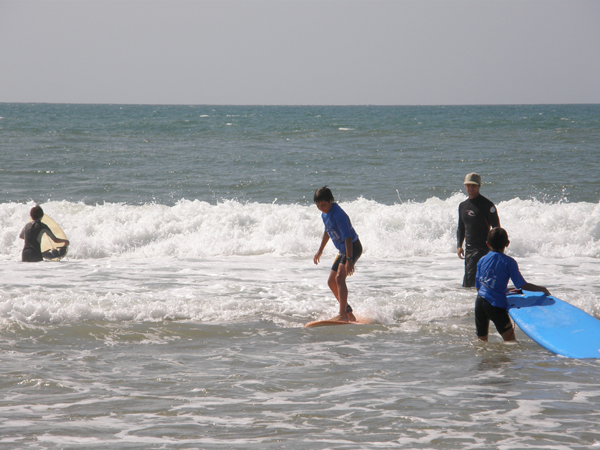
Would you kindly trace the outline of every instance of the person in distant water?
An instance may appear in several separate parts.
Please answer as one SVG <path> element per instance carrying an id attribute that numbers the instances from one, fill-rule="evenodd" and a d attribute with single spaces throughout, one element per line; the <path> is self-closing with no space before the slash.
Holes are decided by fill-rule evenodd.
<path id="1" fill-rule="evenodd" d="M 32 221 L 25 225 L 19 236 L 25 241 L 22 253 L 22 262 L 38 262 L 43 260 L 41 248 L 41 241 L 44 234 L 47 234 L 50 239 L 57 243 L 64 243 L 69 245 L 69 241 L 65 239 L 60 239 L 55 236 L 47 225 L 41 222 L 44 215 L 43 209 L 39 206 L 35 206 L 30 211 L 30 216 Z"/>
<path id="2" fill-rule="evenodd" d="M 464 184 L 468 199 L 461 203 L 458 208 L 457 249 L 458 257 L 465 260 L 465 272 L 463 280 L 463 287 L 473 287 L 475 283 L 476 270 L 478 261 L 489 251 L 486 245 L 486 240 L 489 230 L 500 225 L 498 214 L 494 204 L 479 193 L 481 185 L 481 177 L 476 173 L 471 173 L 465 176 Z M 461 246 L 465 240 L 465 249 Z"/>
<path id="3" fill-rule="evenodd" d="M 346 278 L 354 273 L 356 262 L 362 254 L 362 246 L 358 236 L 352 225 L 348 216 L 338 204 L 334 202 L 333 195 L 329 187 L 325 186 L 316 190 L 314 196 L 314 202 L 321 213 L 325 228 L 320 247 L 314 257 L 313 262 L 317 265 L 330 238 L 339 252 L 332 266 L 328 281 L 328 285 L 339 303 L 339 315 L 333 319 L 346 322 L 357 321 L 348 302 L 348 289 L 346 283 Z"/>
<path id="4" fill-rule="evenodd" d="M 508 314 L 507 289 L 509 278 L 517 289 L 524 289 L 529 291 L 542 292 L 546 295 L 551 295 L 547 288 L 528 283 L 524 280 L 519 270 L 517 262 L 512 258 L 504 254 L 504 250 L 510 243 L 507 232 L 501 228 L 494 228 L 488 233 L 487 244 L 491 251 L 477 263 L 476 286 L 478 293 L 475 304 L 475 320 L 477 336 L 480 341 L 488 341 L 489 327 L 489 320 L 493 321 L 497 330 L 505 341 L 515 340 L 514 328 Z"/>

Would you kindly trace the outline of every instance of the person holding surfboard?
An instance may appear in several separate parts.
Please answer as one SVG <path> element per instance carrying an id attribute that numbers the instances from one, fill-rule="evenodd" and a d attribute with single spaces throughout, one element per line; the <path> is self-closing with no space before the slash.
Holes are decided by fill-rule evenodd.
<path id="1" fill-rule="evenodd" d="M 44 213 L 41 207 L 37 205 L 30 210 L 31 221 L 27 223 L 21 232 L 19 237 L 25 241 L 22 253 L 22 262 L 36 262 L 43 261 L 43 257 L 41 247 L 41 241 L 44 234 L 45 234 L 52 240 L 57 243 L 64 243 L 68 246 L 70 242 L 66 239 L 61 239 L 56 237 L 47 225 L 41 222 L 42 218 L 44 217 Z"/>
<path id="2" fill-rule="evenodd" d="M 475 287 L 475 279 L 478 261 L 489 252 L 486 244 L 486 240 L 489 230 L 495 227 L 501 227 L 495 204 L 480 194 L 481 178 L 477 173 L 470 173 L 465 176 L 464 185 L 469 198 L 460 204 L 458 211 L 459 218 L 457 232 L 457 251 L 458 257 L 465 260 L 465 272 L 463 280 L 463 287 Z M 465 240 L 465 249 L 461 246 Z"/>
<path id="3" fill-rule="evenodd" d="M 479 260 L 477 267 L 476 282 L 475 286 L 478 290 L 475 306 L 475 320 L 477 336 L 480 341 L 488 341 L 490 319 L 494 322 L 497 330 L 505 341 L 511 341 L 515 340 L 514 328 L 508 314 L 507 289 L 509 278 L 516 288 L 536 292 L 543 292 L 547 297 L 551 295 L 546 287 L 534 285 L 525 281 L 520 272 L 517 262 L 512 258 L 504 254 L 504 250 L 510 243 L 507 232 L 502 228 L 496 227 L 489 232 L 486 243 L 491 251 Z"/>
<path id="4" fill-rule="evenodd" d="M 348 291 L 346 283 L 346 278 L 354 273 L 356 262 L 362 254 L 362 246 L 358 236 L 352 225 L 348 216 L 334 200 L 333 195 L 329 187 L 325 186 L 316 190 L 314 196 L 314 202 L 320 211 L 325 227 L 320 246 L 313 259 L 314 263 L 318 264 L 326 245 L 330 239 L 338 250 L 339 254 L 332 265 L 328 281 L 328 285 L 339 303 L 339 315 L 333 319 L 343 322 L 355 322 L 356 319 L 348 302 Z"/>

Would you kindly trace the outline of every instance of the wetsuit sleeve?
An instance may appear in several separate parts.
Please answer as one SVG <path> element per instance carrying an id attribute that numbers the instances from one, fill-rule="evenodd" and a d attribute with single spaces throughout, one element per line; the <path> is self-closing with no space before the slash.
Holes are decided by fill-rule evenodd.
<path id="1" fill-rule="evenodd" d="M 488 222 L 492 228 L 499 227 L 500 227 L 500 223 L 498 214 L 496 206 L 492 203 L 490 208 L 486 211 L 486 217 Z"/>
<path id="2" fill-rule="evenodd" d="M 57 239 L 50 229 L 46 224 L 42 223 L 42 228 L 37 238 L 38 242 L 41 242 L 42 238 L 44 234 L 48 234 L 51 240 L 55 241 Z"/>
<path id="3" fill-rule="evenodd" d="M 461 209 L 459 205 L 458 213 L 458 217 L 457 238 L 457 247 L 455 248 L 461 248 L 465 238 L 465 225 L 461 217 Z"/>
<path id="4" fill-rule="evenodd" d="M 509 269 L 509 275 L 515 287 L 519 290 L 526 282 L 522 276 L 519 269 L 517 262 L 515 260 L 511 260 L 508 267 Z"/>
<path id="5" fill-rule="evenodd" d="M 340 214 L 336 218 L 336 225 L 340 233 L 341 239 L 344 240 L 349 237 L 353 237 L 351 221 L 346 213 L 340 210 Z"/>

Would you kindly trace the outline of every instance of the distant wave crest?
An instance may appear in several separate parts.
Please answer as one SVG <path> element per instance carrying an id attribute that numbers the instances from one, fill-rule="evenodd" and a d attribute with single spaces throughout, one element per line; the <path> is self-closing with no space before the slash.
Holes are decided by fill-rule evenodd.
<path id="1" fill-rule="evenodd" d="M 270 254 L 305 258 L 312 257 L 318 246 L 324 228 L 318 210 L 313 206 L 246 203 L 233 200 L 214 204 L 196 200 L 182 200 L 172 206 L 149 204 L 138 206 L 115 203 L 92 205 L 63 201 L 44 204 L 45 212 L 60 224 L 71 241 L 69 257 L 73 259 L 178 257 L 183 258 L 219 257 Z M 364 199 L 341 204 L 351 218 L 365 248 L 365 253 L 377 258 L 397 259 L 412 256 L 433 256 L 456 251 L 457 205 L 465 198 L 461 193 L 444 200 L 434 197 L 422 203 L 411 202 L 387 205 Z M 507 229 L 511 240 L 510 254 L 514 256 L 573 257 L 600 257 L 600 203 L 547 203 L 516 198 L 497 204 L 502 226 Z M 28 219 L 29 203 L 0 203 L 1 242 L 0 259 L 19 259 L 22 242 L 17 236 Z M 336 250 L 329 244 L 327 251 L 333 255 Z"/>

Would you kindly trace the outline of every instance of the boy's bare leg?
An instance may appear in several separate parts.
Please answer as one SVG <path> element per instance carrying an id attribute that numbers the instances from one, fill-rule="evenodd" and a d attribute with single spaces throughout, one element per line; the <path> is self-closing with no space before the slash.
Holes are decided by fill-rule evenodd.
<path id="1" fill-rule="evenodd" d="M 336 276 L 337 291 L 338 295 L 337 298 L 339 303 L 340 309 L 340 315 L 343 321 L 349 321 L 347 312 L 346 312 L 348 293 L 346 282 L 347 275 L 345 265 L 340 264 Z"/>
<path id="2" fill-rule="evenodd" d="M 514 327 L 511 328 L 511 329 L 502 334 L 501 335 L 504 341 L 516 341 L 515 333 L 514 331 Z M 488 342 L 488 335 L 484 336 L 478 336 L 478 340 L 486 342 Z"/>
<path id="3" fill-rule="evenodd" d="M 514 327 L 510 327 L 512 328 L 501 335 L 505 342 L 506 341 L 516 341 L 515 333 L 514 331 Z"/>
<path id="4" fill-rule="evenodd" d="M 339 314 L 336 318 L 336 320 L 347 321 L 356 321 L 354 314 L 352 312 L 348 313 L 346 312 L 348 292 L 346 282 L 345 284 L 346 274 L 345 265 L 339 265 L 338 272 L 332 271 L 330 272 L 330 276 L 328 282 L 329 287 L 339 303 Z"/>

